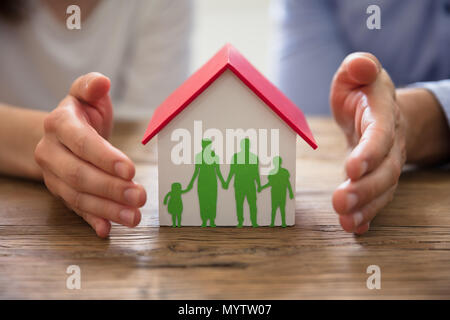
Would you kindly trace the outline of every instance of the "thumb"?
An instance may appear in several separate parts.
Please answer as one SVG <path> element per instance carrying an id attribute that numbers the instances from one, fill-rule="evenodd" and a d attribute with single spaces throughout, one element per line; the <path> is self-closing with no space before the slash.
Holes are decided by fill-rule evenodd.
<path id="1" fill-rule="evenodd" d="M 346 133 L 348 139 L 352 135 L 357 102 L 360 100 L 359 89 L 374 84 L 383 70 L 382 66 L 376 57 L 369 53 L 357 52 L 349 55 L 344 59 L 334 76 L 331 86 L 330 95 L 330 104 L 333 115 L 336 121 Z"/>
<path id="2" fill-rule="evenodd" d="M 84 111 L 88 117 L 91 124 L 101 135 L 105 137 L 109 135 L 112 127 L 113 112 L 111 100 L 109 95 L 110 83 L 109 78 L 98 72 L 92 72 L 81 76 L 74 81 L 70 89 L 70 94 L 86 105 L 83 111 Z"/>
<path id="3" fill-rule="evenodd" d="M 91 105 L 95 105 L 107 96 L 110 88 L 110 82 L 109 78 L 100 73 L 96 72 L 92 72 L 87 74 L 86 74 L 79 77 L 74 81 L 70 89 L 70 94 L 83 102 Z"/>
<path id="4" fill-rule="evenodd" d="M 369 53 L 361 52 L 357 52 L 349 55 L 344 59 L 335 75 L 333 81 L 335 85 L 344 86 L 345 88 L 350 90 L 364 85 L 368 85 L 375 81 L 382 68 L 381 64 L 375 56 Z"/>
<path id="5" fill-rule="evenodd" d="M 330 103 L 332 108 L 342 107 L 345 100 L 351 91 L 362 86 L 369 85 L 375 81 L 382 68 L 381 64 L 375 56 L 369 53 L 357 52 L 349 55 L 344 59 L 334 76 L 333 79 L 330 92 Z"/>
<path id="6" fill-rule="evenodd" d="M 343 62 L 342 67 L 342 71 L 338 69 L 338 80 L 342 82 L 343 85 L 349 86 L 349 88 L 353 88 L 358 87 L 362 85 L 368 85 L 374 82 L 382 69 L 381 65 L 377 58 L 373 55 L 369 53 L 353 53 L 348 56 Z"/>

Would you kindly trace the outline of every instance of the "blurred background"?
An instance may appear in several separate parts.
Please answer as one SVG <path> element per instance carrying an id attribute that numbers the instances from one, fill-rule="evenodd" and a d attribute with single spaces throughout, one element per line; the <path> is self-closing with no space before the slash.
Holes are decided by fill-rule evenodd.
<path id="1" fill-rule="evenodd" d="M 377 56 L 398 88 L 419 82 L 448 79 L 450 68 L 448 57 L 448 32 L 450 24 L 450 0 L 321 0 L 133 0 L 1 0 L 0 13 L 26 8 L 28 13 L 16 25 L 0 20 L 0 102 L 15 106 L 50 111 L 59 103 L 76 77 L 87 72 L 100 71 L 112 79 L 111 93 L 117 118 L 138 118 L 153 110 L 193 72 L 203 65 L 226 43 L 231 43 L 258 69 L 308 115 L 330 115 L 328 96 L 333 75 L 346 55 L 355 51 L 370 52 Z M 73 13 L 67 14 L 66 7 L 78 2 L 87 21 L 77 31 L 66 26 Z M 375 29 L 371 24 L 377 16 L 368 9 L 377 7 L 379 25 Z"/>
<path id="2" fill-rule="evenodd" d="M 196 70 L 227 42 L 233 44 L 254 65 L 265 75 L 269 77 L 270 69 L 269 44 L 273 36 L 274 22 L 269 12 L 271 0 L 229 0 L 225 1 L 205 0 L 194 0 L 194 11 L 193 48 L 191 63 L 191 71 Z"/>

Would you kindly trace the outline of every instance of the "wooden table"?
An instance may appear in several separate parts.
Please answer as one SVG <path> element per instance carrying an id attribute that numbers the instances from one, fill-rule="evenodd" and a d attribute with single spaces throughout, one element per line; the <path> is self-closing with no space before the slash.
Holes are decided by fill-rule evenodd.
<path id="1" fill-rule="evenodd" d="M 145 124 L 128 123 L 117 125 L 112 142 L 130 155 L 137 165 L 137 180 L 145 185 L 148 192 L 148 201 L 143 210 L 143 220 L 135 230 L 114 224 L 109 240 L 99 239 L 86 223 L 49 194 L 42 184 L 0 177 L 0 298 L 58 298 L 91 299 L 108 298 L 165 299 L 244 298 L 248 299 L 395 298 L 450 298 L 450 171 L 443 169 L 434 169 L 404 173 L 394 201 L 376 217 L 368 233 L 359 237 L 343 232 L 330 202 L 332 191 L 343 179 L 342 163 L 346 153 L 344 139 L 331 119 L 309 119 L 319 145 L 318 151 L 309 150 L 305 143 L 298 143 L 300 154 L 297 165 L 297 207 L 296 226 L 287 229 L 275 228 L 244 229 L 226 228 L 205 229 L 188 227 L 173 229 L 169 227 L 159 228 L 157 214 L 157 170 L 153 145 L 144 148 L 139 143 Z M 81 269 L 81 290 L 66 289 L 66 267 L 77 264 Z M 378 265 L 381 269 L 381 290 L 369 290 L 366 286 L 367 275 L 366 270 L 369 265 Z"/>

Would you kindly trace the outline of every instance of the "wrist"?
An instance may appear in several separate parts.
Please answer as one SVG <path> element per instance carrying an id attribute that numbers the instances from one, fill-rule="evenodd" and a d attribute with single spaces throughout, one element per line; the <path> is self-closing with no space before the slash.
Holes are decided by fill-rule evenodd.
<path id="1" fill-rule="evenodd" d="M 426 89 L 420 88 L 409 88 L 407 89 L 398 89 L 396 92 L 396 98 L 400 111 L 404 127 L 407 163 L 416 164 L 434 164 L 449 158 L 449 132 L 447 120 L 441 106 L 433 94 Z"/>
<path id="2" fill-rule="evenodd" d="M 0 105 L 0 173 L 8 175 L 38 180 L 42 180 L 42 171 L 34 159 L 34 151 L 37 144 L 43 136 L 43 121 L 47 113 L 8 106 L 4 105 Z"/>

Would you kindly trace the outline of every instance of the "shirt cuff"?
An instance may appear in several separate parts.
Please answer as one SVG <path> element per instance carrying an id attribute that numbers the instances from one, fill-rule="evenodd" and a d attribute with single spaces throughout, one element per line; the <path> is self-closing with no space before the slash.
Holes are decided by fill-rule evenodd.
<path id="1" fill-rule="evenodd" d="M 419 88 L 424 88 L 430 91 L 436 98 L 440 104 L 447 118 L 448 122 L 450 126 L 450 79 L 444 80 L 433 82 L 418 82 L 408 86 L 408 87 Z"/>

